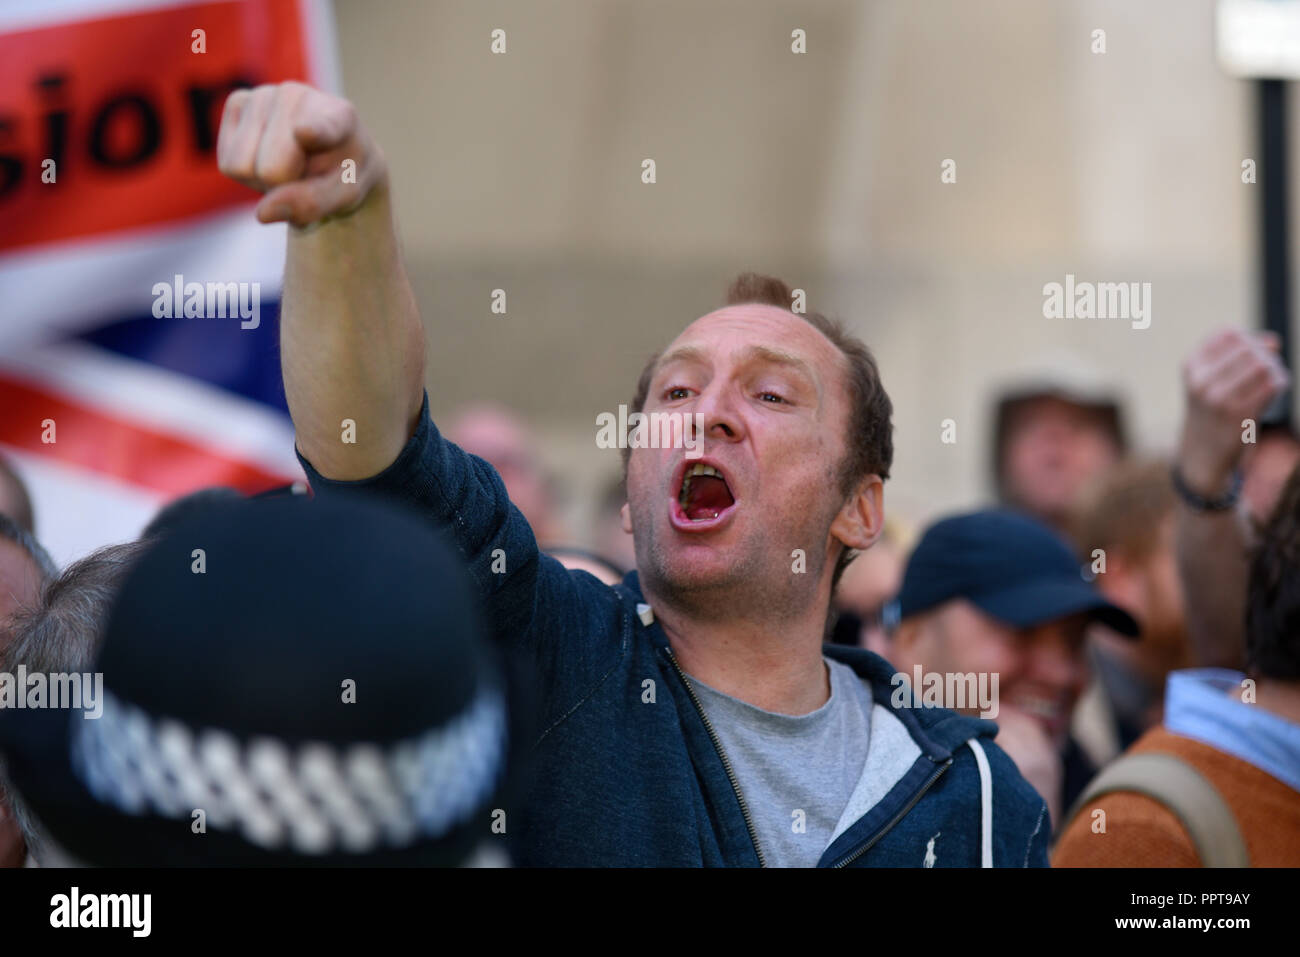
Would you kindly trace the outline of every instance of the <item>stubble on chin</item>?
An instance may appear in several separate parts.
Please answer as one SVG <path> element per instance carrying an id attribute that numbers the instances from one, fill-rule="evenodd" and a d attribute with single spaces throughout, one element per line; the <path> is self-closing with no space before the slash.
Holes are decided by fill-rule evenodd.
<path id="1" fill-rule="evenodd" d="M 705 573 L 693 572 L 674 561 L 659 542 L 651 542 L 638 562 L 643 582 L 662 600 L 697 620 L 734 621 L 738 620 L 773 621 L 789 615 L 811 597 L 803 593 L 815 587 L 815 574 L 793 574 L 789 561 L 775 561 L 783 552 L 776 546 L 759 543 L 737 550 L 737 558 L 724 566 L 715 565 Z"/>

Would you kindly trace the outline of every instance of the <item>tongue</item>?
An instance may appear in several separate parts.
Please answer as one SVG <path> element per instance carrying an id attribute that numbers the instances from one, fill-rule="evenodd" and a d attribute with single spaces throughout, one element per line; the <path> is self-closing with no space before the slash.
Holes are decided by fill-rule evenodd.
<path id="1" fill-rule="evenodd" d="M 734 500 L 724 480 L 715 476 L 696 476 L 691 481 L 686 500 L 683 509 L 689 520 L 696 521 L 714 518 L 721 512 L 733 504 Z"/>

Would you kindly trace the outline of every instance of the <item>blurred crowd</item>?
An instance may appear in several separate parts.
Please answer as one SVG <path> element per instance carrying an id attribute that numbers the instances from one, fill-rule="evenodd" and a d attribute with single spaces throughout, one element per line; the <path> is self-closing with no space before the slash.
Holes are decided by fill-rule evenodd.
<path id="1" fill-rule="evenodd" d="M 1080 575 L 1135 624 L 1088 620 L 1064 603 L 1052 610 L 1049 545 L 981 520 L 994 512 L 961 516 L 993 551 L 1019 548 L 1037 555 L 990 582 L 973 567 L 923 607 L 903 607 L 893 596 L 924 589 L 937 573 L 918 558 L 947 521 L 925 529 L 909 561 L 896 533 L 875 561 L 853 566 L 840 587 L 838 641 L 858 642 L 892 660 L 902 671 L 997 672 L 1002 677 L 998 740 L 1048 803 L 1057 837 L 1052 859 L 1055 866 L 1192 866 L 1204 862 L 1203 831 L 1232 835 L 1256 866 L 1300 864 L 1300 631 L 1300 542 L 1292 537 L 1300 501 L 1300 439 L 1288 417 L 1268 418 L 1290 386 L 1273 336 L 1224 329 L 1205 342 L 1185 363 L 1183 426 L 1172 458 L 1155 458 L 1129 447 L 1120 400 L 1103 390 L 1050 382 L 1028 384 L 998 397 L 991 459 L 998 507 L 1030 518 L 1072 551 Z M 950 565 L 987 566 L 997 560 L 968 545 L 948 550 Z M 1197 810 L 1187 791 L 1207 791 L 1218 817 Z M 1176 763 L 1142 765 L 1133 755 L 1171 756 Z"/>
<path id="2" fill-rule="evenodd" d="M 997 675 L 996 700 L 963 707 L 998 724 L 997 742 L 1048 804 L 1055 866 L 1300 865 L 1300 438 L 1285 410 L 1290 381 L 1273 336 L 1225 328 L 1206 341 L 1184 362 L 1182 427 L 1168 458 L 1131 447 L 1119 390 L 1095 378 L 1037 376 L 995 394 L 988 507 L 916 527 L 892 513 L 881 538 L 848 566 L 834 595 L 827 642 L 864 648 L 886 658 L 900 675 Z M 116 689 L 98 696 L 109 710 L 123 693 L 236 735 L 249 714 L 287 723 L 271 692 L 282 685 L 355 680 L 347 642 L 364 627 L 375 667 L 360 685 L 370 700 L 368 739 L 402 743 L 413 754 L 408 796 L 424 793 L 430 815 L 452 803 L 490 809 L 517 758 L 504 730 L 518 720 L 503 698 L 520 693 L 506 665 L 481 651 L 483 630 L 453 549 L 423 528 L 365 504 L 303 510 L 304 486 L 274 490 L 255 516 L 233 489 L 207 488 L 165 507 L 136 542 L 110 546 L 59 570 L 40 544 L 39 524 L 22 478 L 0 460 L 0 673 L 80 673 L 115 668 Z M 293 779 L 268 743 L 263 779 L 233 786 L 194 762 L 157 760 L 175 741 L 136 741 L 129 705 L 55 762 L 48 757 L 69 734 L 68 724 L 23 725 L 21 745 L 8 729 L 5 797 L 0 806 L 0 864 L 11 866 L 70 863 L 48 831 L 76 833 L 98 862 L 193 863 L 168 835 L 120 827 L 151 786 L 188 806 L 225 789 L 296 838 L 281 862 L 313 850 L 312 813 L 360 816 L 349 861 L 392 863 L 392 834 L 425 851 L 418 862 L 486 862 L 479 838 L 405 818 L 366 771 L 364 756 L 323 764 L 314 786 Z M 613 478 L 586 510 L 592 520 L 581 545 L 562 520 L 557 487 L 518 417 L 500 407 L 464 408 L 446 427 L 447 438 L 492 465 L 547 553 L 612 585 L 636 567 L 621 478 Z M 435 731 L 458 736 L 465 769 L 433 777 L 415 770 Z M 298 714 L 283 728 L 286 742 L 355 737 L 323 714 Z M 313 639 L 294 659 L 265 652 L 259 633 L 292 628 Z M 433 617 L 444 623 L 445 641 L 421 650 L 402 638 L 403 621 Z M 92 814 L 70 782 L 78 776 L 110 782 L 96 796 L 117 814 Z M 267 565 L 267 592 L 246 594 L 248 577 L 227 574 L 233 562 Z M 395 553 L 427 555 L 424 569 L 386 559 Z M 123 767 L 142 782 L 138 794 L 120 784 Z M 144 687 L 161 673 L 178 675 L 166 688 Z M 189 641 L 178 651 L 176 622 L 186 620 Z M 446 687 L 431 694 L 429 674 L 444 675 Z M 177 570 L 206 561 L 202 576 Z"/>

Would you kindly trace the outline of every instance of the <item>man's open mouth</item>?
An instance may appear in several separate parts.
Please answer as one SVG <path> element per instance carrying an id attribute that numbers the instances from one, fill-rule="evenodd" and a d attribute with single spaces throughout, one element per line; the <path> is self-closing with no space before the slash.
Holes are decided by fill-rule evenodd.
<path id="1" fill-rule="evenodd" d="M 736 501 L 722 472 L 710 463 L 687 463 L 683 471 L 673 513 L 676 524 L 705 526 L 713 524 L 735 505 Z"/>

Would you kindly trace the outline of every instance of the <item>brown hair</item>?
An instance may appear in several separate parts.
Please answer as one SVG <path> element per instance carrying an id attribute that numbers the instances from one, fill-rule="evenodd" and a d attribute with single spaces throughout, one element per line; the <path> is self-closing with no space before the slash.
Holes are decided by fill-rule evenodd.
<path id="1" fill-rule="evenodd" d="M 1157 460 L 1127 460 L 1118 464 L 1087 485 L 1080 497 L 1070 518 L 1070 533 L 1083 557 L 1090 557 L 1093 549 L 1113 550 L 1139 563 L 1147 560 L 1159 545 L 1162 524 L 1173 514 L 1176 500 L 1168 463 Z"/>
<path id="2" fill-rule="evenodd" d="M 848 392 L 850 408 L 846 455 L 840 470 L 840 491 L 846 498 L 866 475 L 877 474 L 883 480 L 888 478 L 893 456 L 892 431 L 892 404 L 882 384 L 876 362 L 868 347 L 844 328 L 843 324 L 820 313 L 797 314 L 820 332 L 844 355 L 848 363 Z M 725 305 L 756 303 L 790 310 L 794 291 L 777 277 L 748 272 L 735 277 L 728 288 Z M 630 411 L 642 412 L 661 352 L 656 352 L 647 362 L 640 375 Z M 846 548 L 839 558 L 833 578 L 833 587 L 856 553 Z M 631 449 L 624 449 L 622 453 L 625 473 Z"/>
<path id="3" fill-rule="evenodd" d="M 1245 616 L 1245 637 L 1247 666 L 1254 674 L 1282 681 L 1300 680 L 1300 467 L 1291 474 L 1266 525 L 1262 528 L 1251 558 Z"/>

